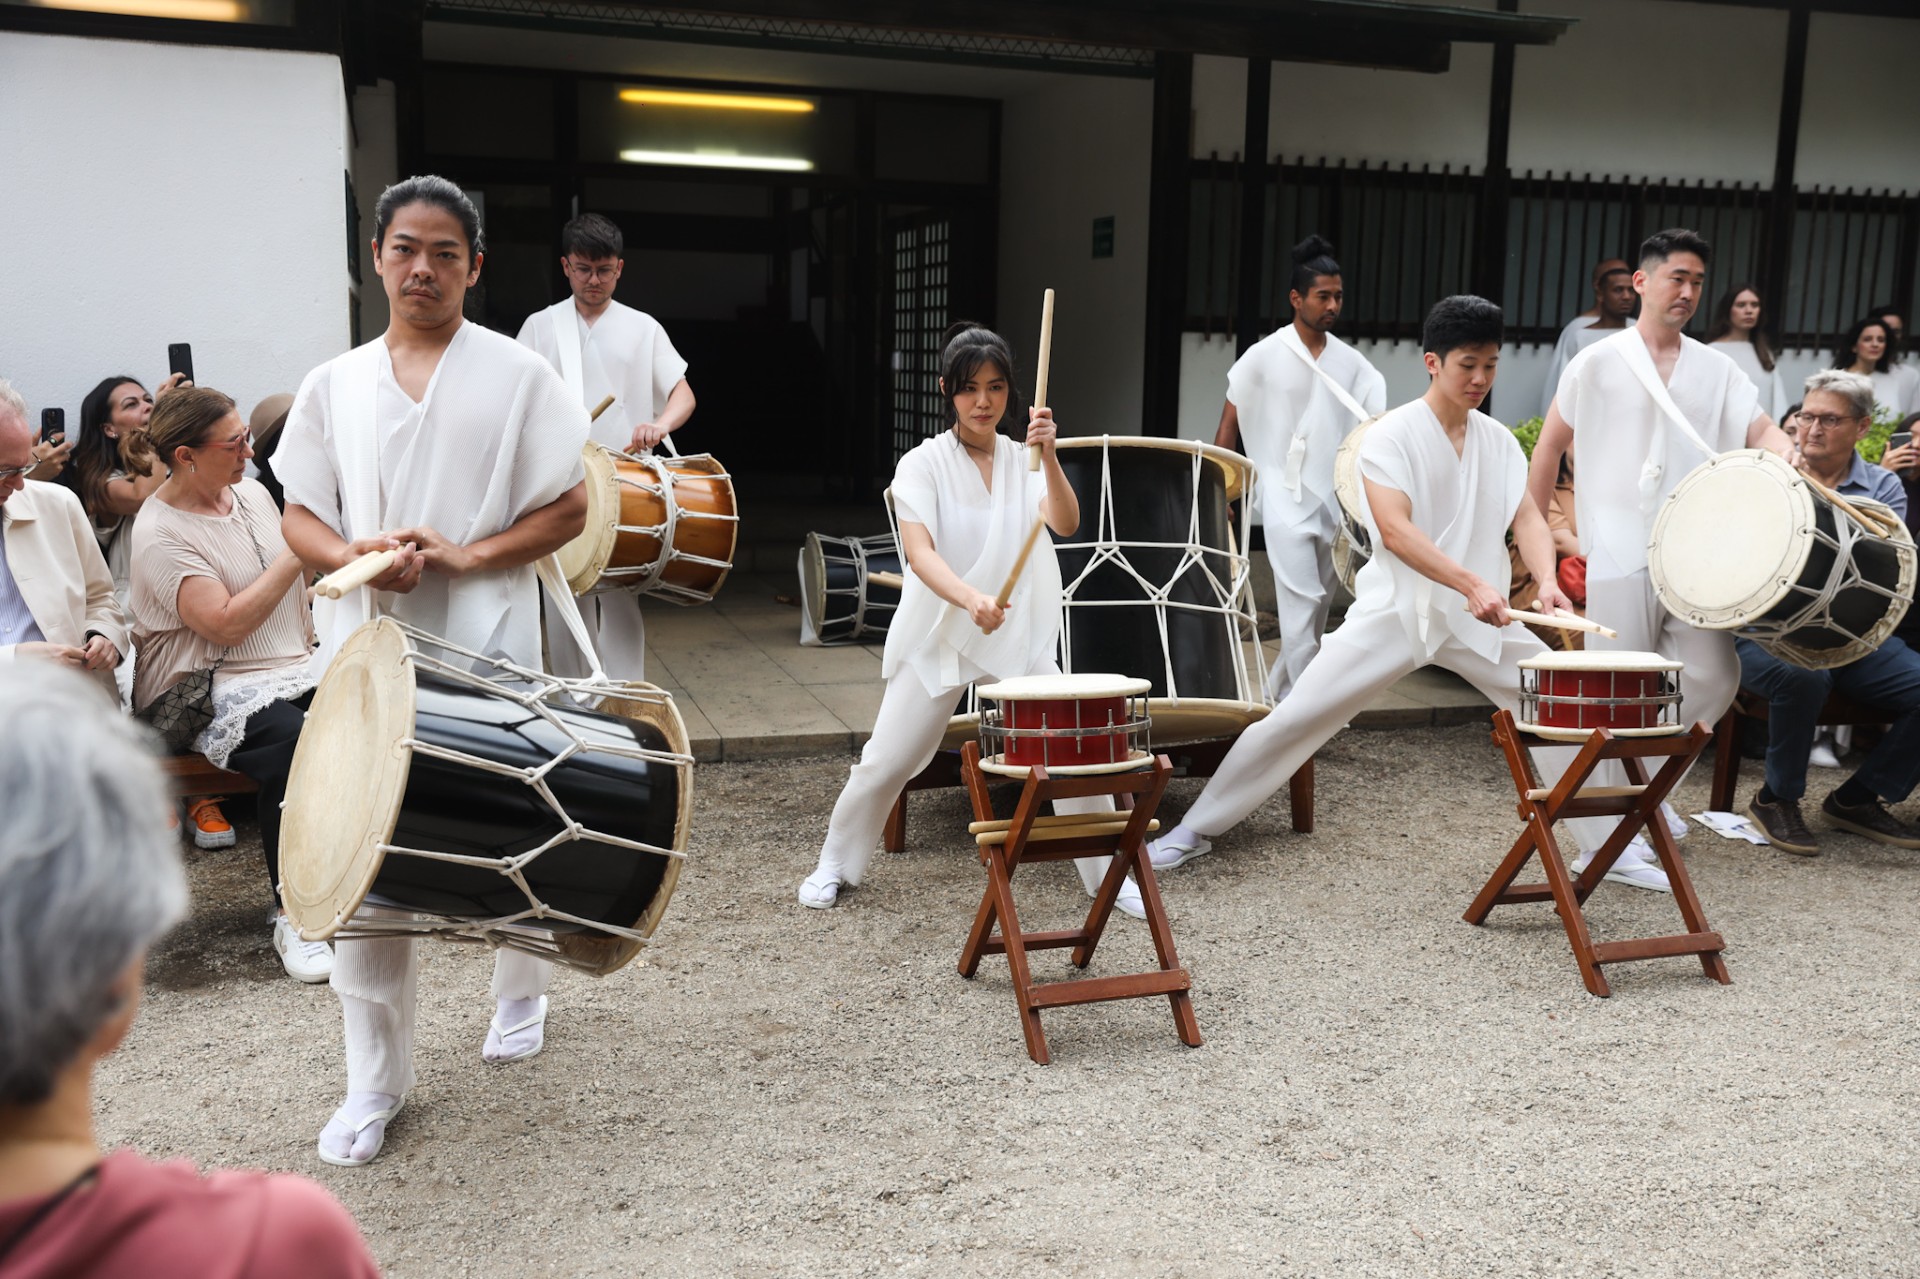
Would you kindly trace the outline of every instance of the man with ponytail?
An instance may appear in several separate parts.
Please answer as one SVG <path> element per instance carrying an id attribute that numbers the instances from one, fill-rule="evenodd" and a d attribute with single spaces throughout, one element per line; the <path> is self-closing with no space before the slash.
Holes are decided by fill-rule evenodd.
<path id="1" fill-rule="evenodd" d="M 1343 278 L 1331 244 L 1317 234 L 1294 246 L 1290 296 L 1292 322 L 1254 345 L 1233 365 L 1215 443 L 1245 453 L 1259 467 L 1255 495 L 1275 584 L 1281 651 L 1269 675 L 1269 692 L 1276 702 L 1283 698 L 1317 651 L 1325 629 L 1334 581 L 1332 549 L 1341 522 L 1333 475 L 1335 455 L 1344 437 L 1361 422 L 1385 409 L 1384 378 L 1360 353 L 1331 333 L 1343 306 Z"/>

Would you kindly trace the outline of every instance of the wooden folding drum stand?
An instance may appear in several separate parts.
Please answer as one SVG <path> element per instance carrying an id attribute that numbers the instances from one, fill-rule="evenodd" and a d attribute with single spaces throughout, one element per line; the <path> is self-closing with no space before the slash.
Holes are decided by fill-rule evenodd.
<path id="1" fill-rule="evenodd" d="M 1029 1055 L 1037 1064 L 1049 1064 L 1050 1056 L 1040 1018 L 1041 1009 L 1109 1000 L 1165 995 L 1169 998 L 1178 1036 L 1188 1047 L 1202 1044 L 1190 1001 L 1190 975 L 1180 964 L 1145 846 L 1153 817 L 1173 770 L 1162 754 L 1140 771 L 1051 778 L 1041 765 L 1030 769 L 1012 820 L 995 820 L 977 742 L 964 743 L 961 768 L 976 819 L 971 825 L 989 880 L 957 967 L 962 976 L 973 978 L 984 955 L 1006 954 Z M 1032 949 L 1071 947 L 1074 966 L 1087 967 L 1111 915 L 1122 883 L 1130 872 L 1137 883 L 1160 967 L 1159 971 L 1042 983 L 1033 980 L 1027 957 Z M 1081 928 L 1027 932 L 1020 927 L 1011 888 L 1012 873 L 1022 864 L 1105 855 L 1114 857 Z M 1054 800 L 1102 795 L 1131 797 L 1133 808 L 1112 813 L 1041 816 L 1042 806 Z"/>
<path id="2" fill-rule="evenodd" d="M 1605 729 L 1595 729 L 1555 787 L 1538 786 L 1526 748 L 1539 742 L 1521 731 L 1509 710 L 1494 715 L 1493 738 L 1504 754 L 1519 794 L 1518 809 L 1526 828 L 1463 916 L 1468 924 L 1482 925 L 1494 906 L 1552 900 L 1560 916 L 1588 992 L 1604 998 L 1612 992 L 1601 970 L 1606 963 L 1697 954 L 1706 975 L 1725 985 L 1731 980 L 1721 954 L 1725 942 L 1709 925 L 1660 809 L 1661 803 L 1710 742 L 1713 733 L 1702 723 L 1681 734 L 1622 738 Z M 1594 943 L 1581 907 L 1635 835 L 1644 828 L 1668 876 L 1674 898 L 1688 932 L 1668 936 Z M 1577 879 L 1564 867 L 1552 827 L 1556 819 L 1619 816 L 1620 823 Z M 1605 760 L 1620 760 L 1632 785 L 1582 789 L 1594 769 Z M 1537 852 L 1548 882 L 1515 885 L 1513 880 Z M 1665 760 L 1650 780 L 1642 760 Z"/>

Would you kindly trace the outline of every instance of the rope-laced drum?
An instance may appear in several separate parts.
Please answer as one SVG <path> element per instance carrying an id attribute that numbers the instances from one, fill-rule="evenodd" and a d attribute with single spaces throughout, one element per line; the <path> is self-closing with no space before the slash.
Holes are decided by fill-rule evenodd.
<path id="1" fill-rule="evenodd" d="M 868 642 L 884 638 L 900 602 L 902 559 L 896 538 L 891 534 L 843 538 L 810 532 L 799 554 L 798 569 L 802 600 L 802 645 L 829 645 Z"/>
<path id="2" fill-rule="evenodd" d="M 982 707 L 979 724 L 982 769 L 1007 776 L 1026 777 L 1034 765 L 1044 766 L 1051 776 L 1126 772 L 1145 766 L 1151 758 L 1148 680 L 1113 675 L 1081 674 L 1028 676 L 979 685 L 975 690 Z"/>
<path id="3" fill-rule="evenodd" d="M 628 454 L 591 442 L 584 448 L 588 510 L 584 532 L 558 552 L 562 571 L 576 596 L 624 589 L 688 606 L 710 602 L 728 575 L 735 551 L 739 518 L 730 474 L 710 455 L 665 456 Z"/>
<path id="4" fill-rule="evenodd" d="M 284 808 L 280 890 L 290 919 L 307 939 L 429 935 L 519 949 L 602 976 L 636 955 L 661 918 L 681 871 L 692 803 L 692 764 L 686 731 L 670 696 L 652 685 L 566 680 L 472 653 L 388 618 L 364 624 L 342 647 L 317 689 L 293 761 Z"/>
<path id="5" fill-rule="evenodd" d="M 1764 450 L 1737 450 L 1720 455 L 1692 471 L 1666 500 L 1655 522 L 1648 551 L 1649 576 L 1660 599 L 1670 612 L 1701 628 L 1738 631 L 1784 661 L 1814 670 L 1844 665 L 1872 653 L 1897 627 L 1913 598 L 1916 576 L 1915 545 L 1902 520 L 1886 506 L 1856 498 L 1841 498 Z"/>
<path id="6" fill-rule="evenodd" d="M 1680 733 L 1684 728 L 1679 719 L 1681 663 L 1648 652 L 1578 650 L 1544 653 L 1519 661 L 1520 687 L 1518 725 L 1527 732 L 1554 740 L 1585 741 L 1599 727 L 1621 737 L 1660 736 Z"/>
<path id="7" fill-rule="evenodd" d="M 1341 526 L 1336 536 L 1332 556 L 1336 577 L 1350 594 L 1354 594 L 1358 571 L 1371 559 L 1371 536 L 1364 518 L 1364 492 L 1359 467 L 1359 452 L 1365 433 L 1385 414 L 1378 414 L 1358 424 L 1343 439 L 1335 455 L 1334 473 L 1335 491 L 1341 513 Z"/>

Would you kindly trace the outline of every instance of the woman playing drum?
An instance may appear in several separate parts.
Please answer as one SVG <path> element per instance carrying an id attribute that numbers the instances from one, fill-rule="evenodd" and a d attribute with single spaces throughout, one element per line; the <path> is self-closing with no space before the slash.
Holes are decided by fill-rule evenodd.
<path id="1" fill-rule="evenodd" d="M 941 391 L 951 404 L 951 429 L 923 443 L 900 461 L 890 490 L 910 571 L 885 647 L 883 674 L 888 682 L 873 732 L 835 807 L 816 869 L 797 889 L 801 905 L 819 909 L 835 906 L 841 889 L 861 883 L 889 809 L 905 784 L 934 757 L 963 688 L 977 679 L 1056 673 L 1061 583 L 1052 542 L 1038 539 L 1006 607 L 993 594 L 1009 573 L 1037 515 L 1059 536 L 1077 531 L 1079 506 L 1054 454 L 1056 428 L 1049 409 L 1029 409 L 1027 446 L 1040 449 L 1044 468 L 1030 475 L 1024 449 L 996 431 L 1012 402 L 1012 356 L 1003 338 L 983 328 L 962 323 L 949 330 L 942 359 Z M 1075 862 L 1090 895 L 1105 874 L 1106 857 Z M 1095 811 L 1112 807 L 1110 797 L 1060 803 L 1061 811 Z M 1128 882 L 1119 903 L 1130 914 L 1140 913 L 1138 891 Z"/>

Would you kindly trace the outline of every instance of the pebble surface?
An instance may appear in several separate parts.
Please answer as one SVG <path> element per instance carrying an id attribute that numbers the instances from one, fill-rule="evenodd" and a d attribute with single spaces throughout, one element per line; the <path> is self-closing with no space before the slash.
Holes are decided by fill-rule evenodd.
<path id="1" fill-rule="evenodd" d="M 878 857 L 866 884 L 825 913 L 794 904 L 849 761 L 840 757 L 700 767 L 689 863 L 651 948 L 612 978 L 556 977 L 544 1054 L 503 1068 L 483 1064 L 488 956 L 476 948 L 430 942 L 422 951 L 416 1086 L 380 1160 L 359 1171 L 322 1166 L 312 1141 L 343 1093 L 339 1014 L 329 990 L 285 978 L 270 948 L 256 828 L 244 822 L 239 849 L 191 856 L 193 917 L 153 952 L 147 1005 L 127 1046 L 103 1065 L 97 1087 L 101 1139 L 159 1157 L 297 1171 L 320 1179 L 352 1210 L 384 1267 L 395 1276 L 996 1274 L 1397 1276 L 1920 1275 L 1920 1174 L 1915 1151 L 1920 856 L 1822 829 L 1826 857 L 1799 859 L 1696 830 L 1682 846 L 1735 981 L 1723 988 L 1686 958 L 1614 966 L 1612 999 L 1588 997 L 1549 906 L 1500 907 L 1482 929 L 1459 917 L 1517 832 L 1511 784 L 1482 727 L 1345 733 L 1319 755 L 1317 831 L 1294 835 L 1280 798 L 1163 884 L 1205 1046 L 1183 1048 L 1163 1000 L 1056 1009 L 1045 1016 L 1054 1065 L 1027 1060 L 1003 960 L 965 981 L 954 965 L 983 884 L 959 791 L 913 796 L 908 854 Z M 1671 898 L 1604 884 L 1587 910 L 1599 938 L 1681 931 Z M 1015 880 L 1028 927 L 1071 926 L 1086 902 L 1068 866 L 1041 866 Z M 1146 929 L 1118 919 L 1091 964 L 1095 976 L 1150 966 Z M 1160 815 L 1177 819 L 1201 783 L 1178 781 Z M 1688 812 L 1705 806 L 1705 767 L 1680 794 Z M 1041 978 L 1070 975 L 1058 950 L 1035 960 Z"/>

